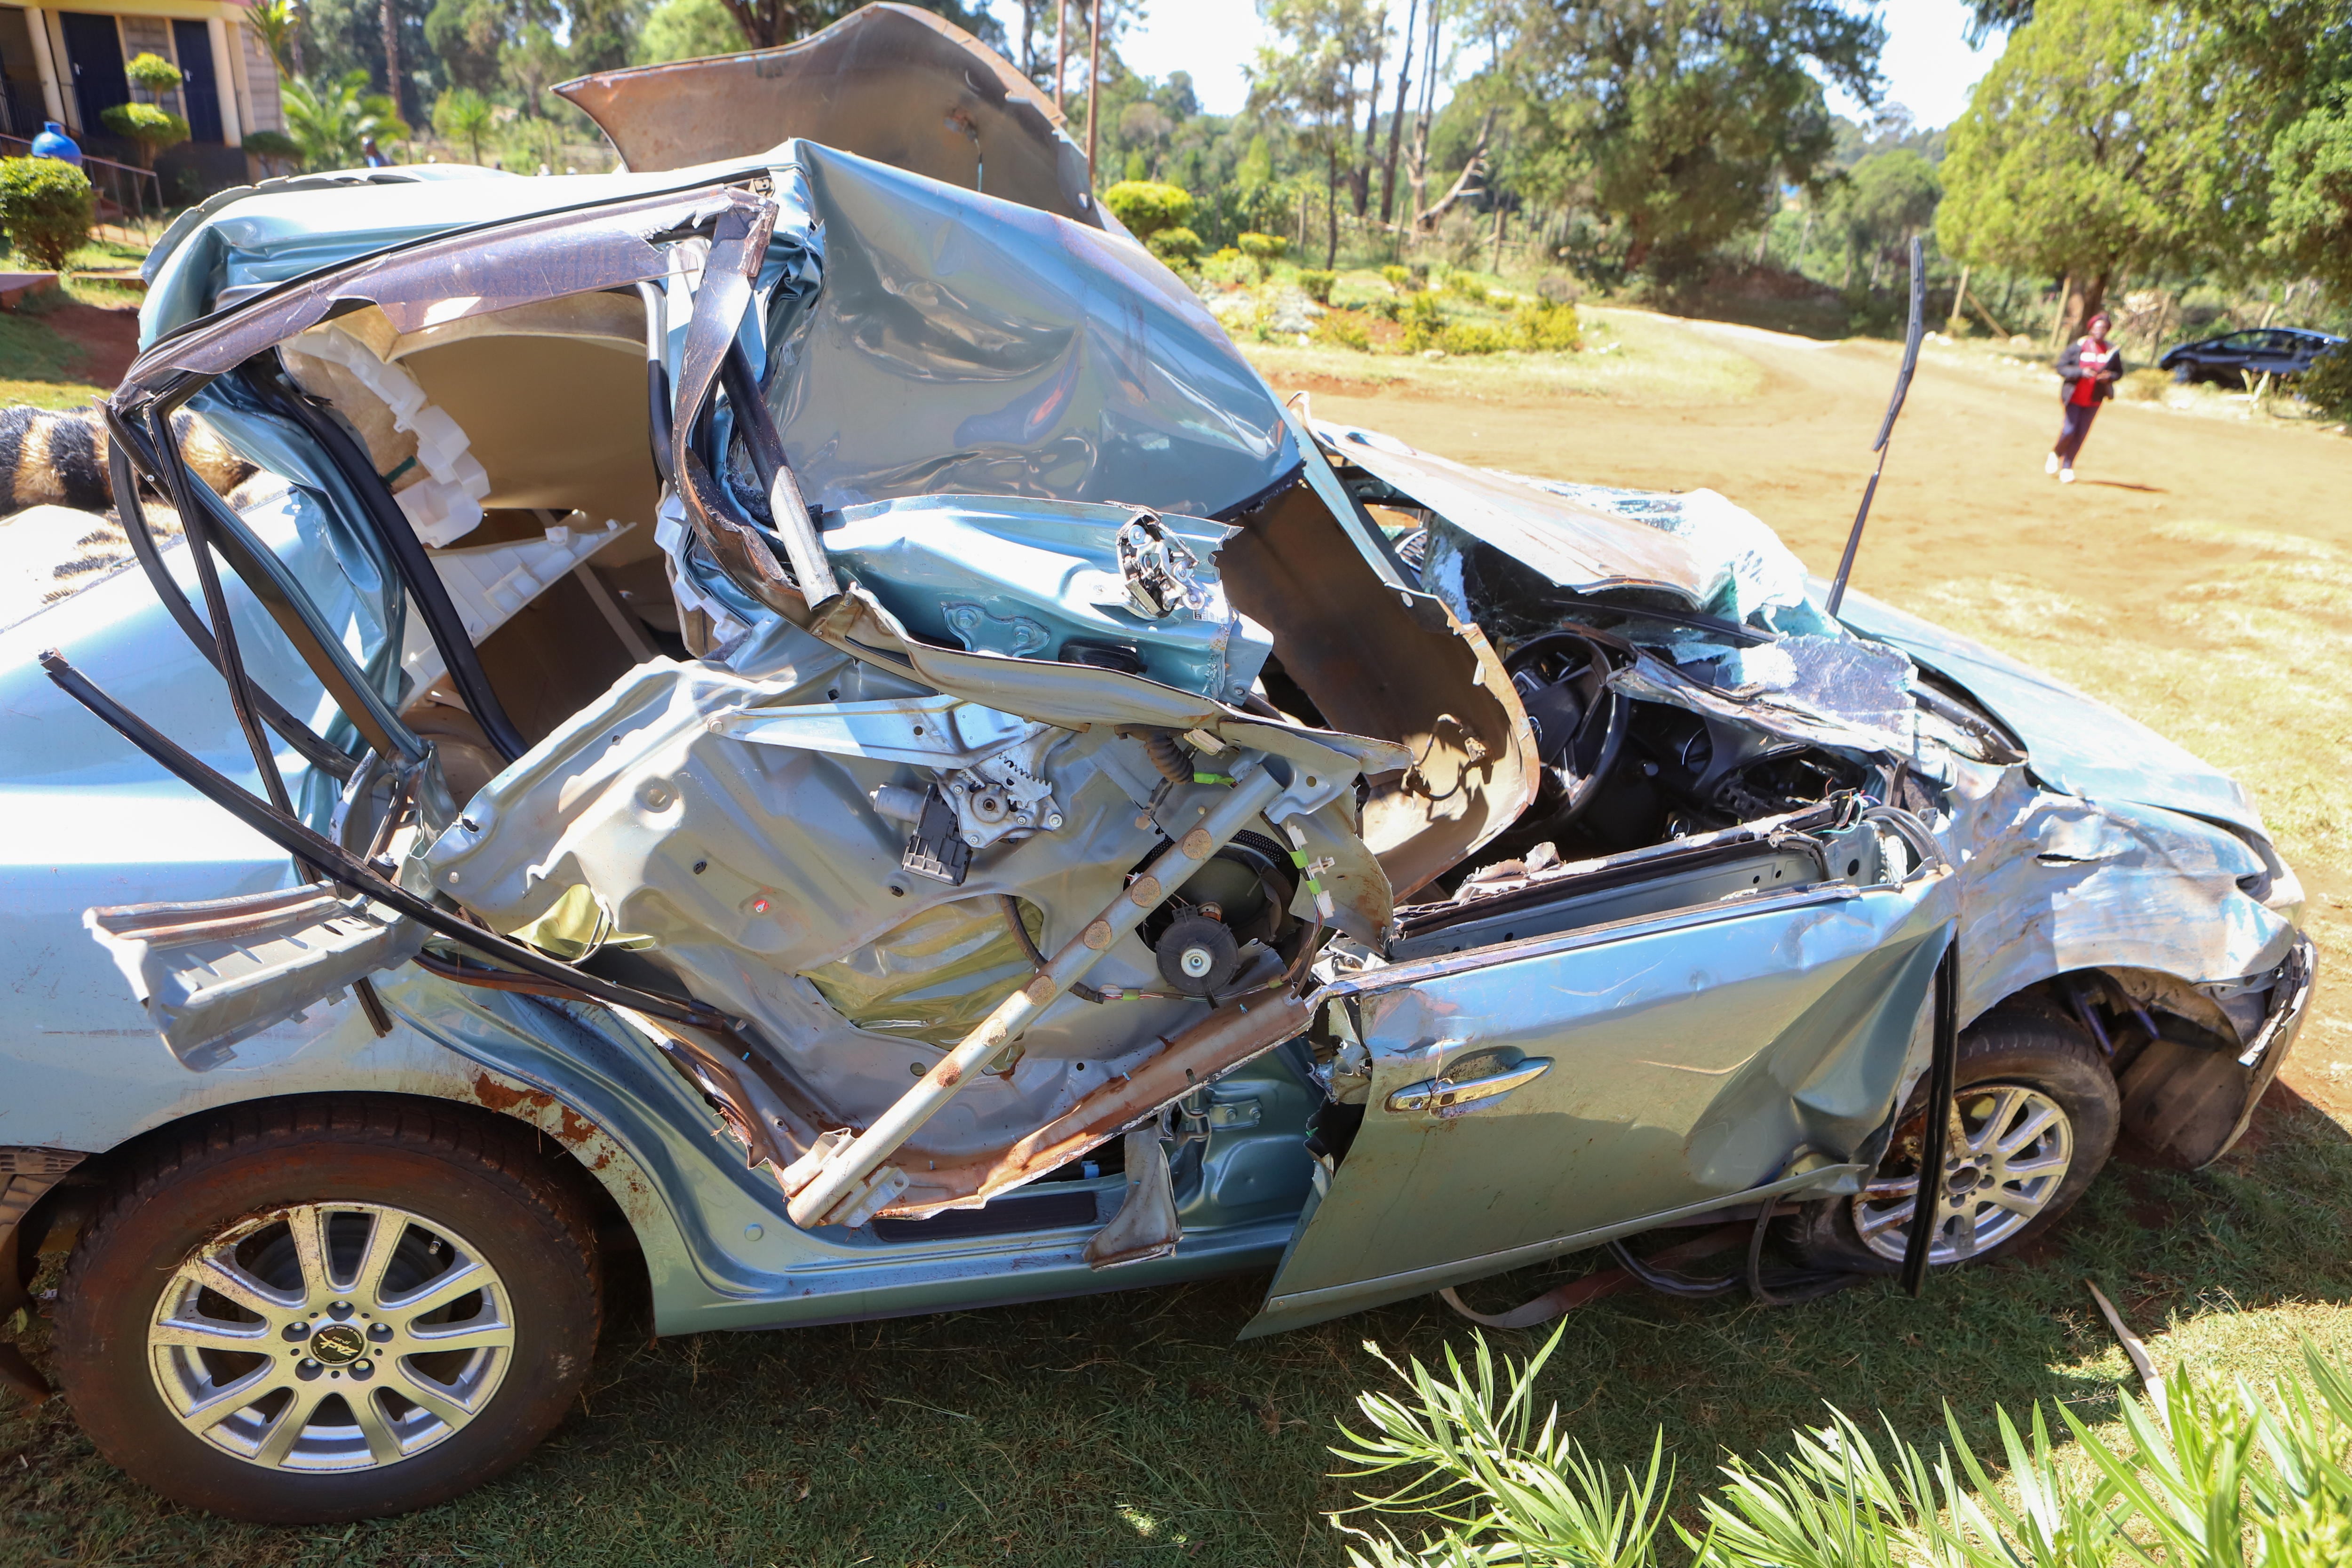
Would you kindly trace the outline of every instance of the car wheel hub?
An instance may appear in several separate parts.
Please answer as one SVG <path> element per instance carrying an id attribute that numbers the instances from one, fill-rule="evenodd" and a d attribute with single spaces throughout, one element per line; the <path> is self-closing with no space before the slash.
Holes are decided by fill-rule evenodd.
<path id="1" fill-rule="evenodd" d="M 362 1470 L 396 1463 L 447 1439 L 476 1418 L 494 1396 L 514 1358 L 512 1300 L 497 1272 L 471 1244 L 444 1225 L 385 1205 L 300 1204 L 241 1220 L 188 1257 L 161 1291 L 147 1333 L 151 1372 L 165 1406 L 185 1429 L 214 1447 L 263 1468 L 320 1472 Z"/>
<path id="2" fill-rule="evenodd" d="M 1929 1262 L 1939 1265 L 1967 1260 L 2016 1236 L 2050 1206 L 2064 1182 L 2074 1153 L 2072 1124 L 2063 1109 L 2051 1097 L 2026 1085 L 1995 1084 L 1972 1087 L 1957 1097 L 1948 1159 L 1937 1200 Z M 1874 1253 L 1893 1262 L 1905 1256 L 1918 1194 L 1918 1174 L 1884 1172 L 1852 1201 L 1855 1230 Z"/>

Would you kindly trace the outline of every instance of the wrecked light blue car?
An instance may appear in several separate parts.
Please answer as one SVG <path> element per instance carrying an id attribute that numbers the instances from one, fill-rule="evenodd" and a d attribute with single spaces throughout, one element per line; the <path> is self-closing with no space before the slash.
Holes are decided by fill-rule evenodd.
<path id="1" fill-rule="evenodd" d="M 962 1309 L 1247 1270 L 1271 1273 L 1259 1335 L 1598 1247 L 1654 1283 L 1795 1300 L 1854 1279 L 1993 1257 L 2053 1225 L 2118 1146 L 2191 1167 L 2228 1148 L 2293 1042 L 2313 981 L 2298 886 L 2239 786 L 2116 713 L 1985 649 L 1856 596 L 1835 619 L 1778 539 L 1721 496 L 1636 494 L 1480 471 L 1284 407 L 1179 281 L 1091 202 L 1081 161 L 1028 84 L 937 19 L 876 6 L 795 49 L 574 83 L 636 172 L 551 180 L 421 169 L 298 180 L 214 199 L 155 252 L 142 356 L 109 406 L 122 556 L 0 627 L 8 1093 L 0 1099 L 0 1312 L 58 1258 L 51 1375 L 107 1457 L 174 1500 L 248 1520 L 327 1521 L 428 1505 L 512 1465 L 560 1421 L 595 1352 L 604 1283 L 635 1283 L 665 1335 Z M 1738 1237 L 1718 1279 L 1667 1273 L 1627 1238 L 1694 1226 Z M 169 416 L 196 411 L 255 470 L 225 496 L 189 472 Z"/>

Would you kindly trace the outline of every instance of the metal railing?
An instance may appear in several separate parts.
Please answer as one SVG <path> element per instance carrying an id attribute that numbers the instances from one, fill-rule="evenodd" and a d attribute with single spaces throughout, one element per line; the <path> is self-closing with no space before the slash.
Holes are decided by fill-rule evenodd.
<path id="1" fill-rule="evenodd" d="M 156 172 L 85 153 L 81 163 L 100 200 L 111 205 L 119 216 L 143 219 L 151 209 L 159 217 L 166 211 Z M 13 157 L 31 154 L 30 139 L 0 132 L 0 150 Z"/>

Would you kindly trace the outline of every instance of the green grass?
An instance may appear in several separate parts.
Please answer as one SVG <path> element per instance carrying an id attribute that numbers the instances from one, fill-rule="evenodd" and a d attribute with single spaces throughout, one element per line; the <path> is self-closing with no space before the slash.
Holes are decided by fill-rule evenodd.
<path id="1" fill-rule="evenodd" d="M 425 1515 L 326 1530 L 268 1530 L 223 1524 L 156 1502 L 95 1457 L 60 1405 L 0 1414 L 0 1562 L 122 1563 L 594 1564 L 953 1564 L 1338 1563 L 1344 1551 L 1319 1515 L 1348 1501 L 1326 1449 L 1358 1392 L 1388 1379 L 1361 1342 L 1432 1359 L 1471 1330 L 1428 1299 L 1261 1342 L 1234 1345 L 1263 1282 L 1234 1280 L 1013 1309 L 767 1334 L 608 1342 L 583 1404 L 549 1444 L 504 1479 Z M 2029 1257 L 1935 1279 L 1920 1302 L 1878 1282 L 1795 1310 L 1623 1297 L 1584 1310 L 1546 1370 L 1542 1391 L 1596 1458 L 1638 1463 L 1658 1426 L 1681 1469 L 1674 1504 L 1685 1521 L 1723 1447 L 1772 1456 L 1829 1401 L 1859 1414 L 1883 1407 L 1914 1441 L 1935 1436 L 1947 1401 L 1987 1452 L 1992 1407 L 2061 1399 L 2095 1424 L 2111 1423 L 2129 1372 L 2080 1282 L 2095 1276 L 2165 1363 L 2188 1354 L 2216 1370 L 2260 1374 L 2294 1369 L 2299 1332 L 2340 1362 L 2351 1353 L 2352 1137 L 2315 1111 L 2292 1110 L 2270 1121 L 2260 1145 L 2199 1176 L 2115 1168 L 2074 1219 Z M 1515 1301 L 1588 1266 L 1577 1259 L 1473 1287 L 1474 1305 Z M 1497 1348 L 1529 1349 L 1538 1336 L 1499 1334 Z"/>
<path id="2" fill-rule="evenodd" d="M 0 405 L 26 405 L 51 409 L 81 408 L 108 391 L 81 378 L 86 358 L 79 347 L 47 323 L 42 318 L 62 301 L 55 293 L 29 297 L 14 311 L 0 312 Z"/>

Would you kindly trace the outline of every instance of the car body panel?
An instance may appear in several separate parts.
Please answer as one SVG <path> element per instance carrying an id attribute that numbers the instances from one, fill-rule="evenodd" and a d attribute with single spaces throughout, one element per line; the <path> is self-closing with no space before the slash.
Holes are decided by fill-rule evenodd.
<path id="1" fill-rule="evenodd" d="M 1254 1331 L 1297 1326 L 1531 1262 L 1619 1227 L 1640 1228 L 1657 1215 L 1735 1202 L 1788 1175 L 1793 1150 L 1811 1150 L 1825 1165 L 1868 1168 L 1870 1142 L 1925 1061 L 1922 1019 L 1955 912 L 1953 879 L 1938 868 L 1901 887 L 1831 886 L 1780 894 L 1381 971 L 1334 987 L 1352 1006 L 1372 1064 L 1363 1124 L 1285 1260 Z M 1496 1075 L 1548 1059 L 1548 1070 L 1497 1097 L 1427 1109 L 1407 1103 L 1417 1085 Z"/>
<path id="2" fill-rule="evenodd" d="M 1009 62 L 933 14 L 901 5 L 875 5 L 783 48 L 600 72 L 551 89 L 578 106 L 606 133 L 633 171 L 665 170 L 757 153 L 802 136 L 949 184 L 976 190 L 1097 227 L 1117 228 L 1117 221 L 1092 198 L 1084 153 L 1065 134 L 1063 114 Z"/>

